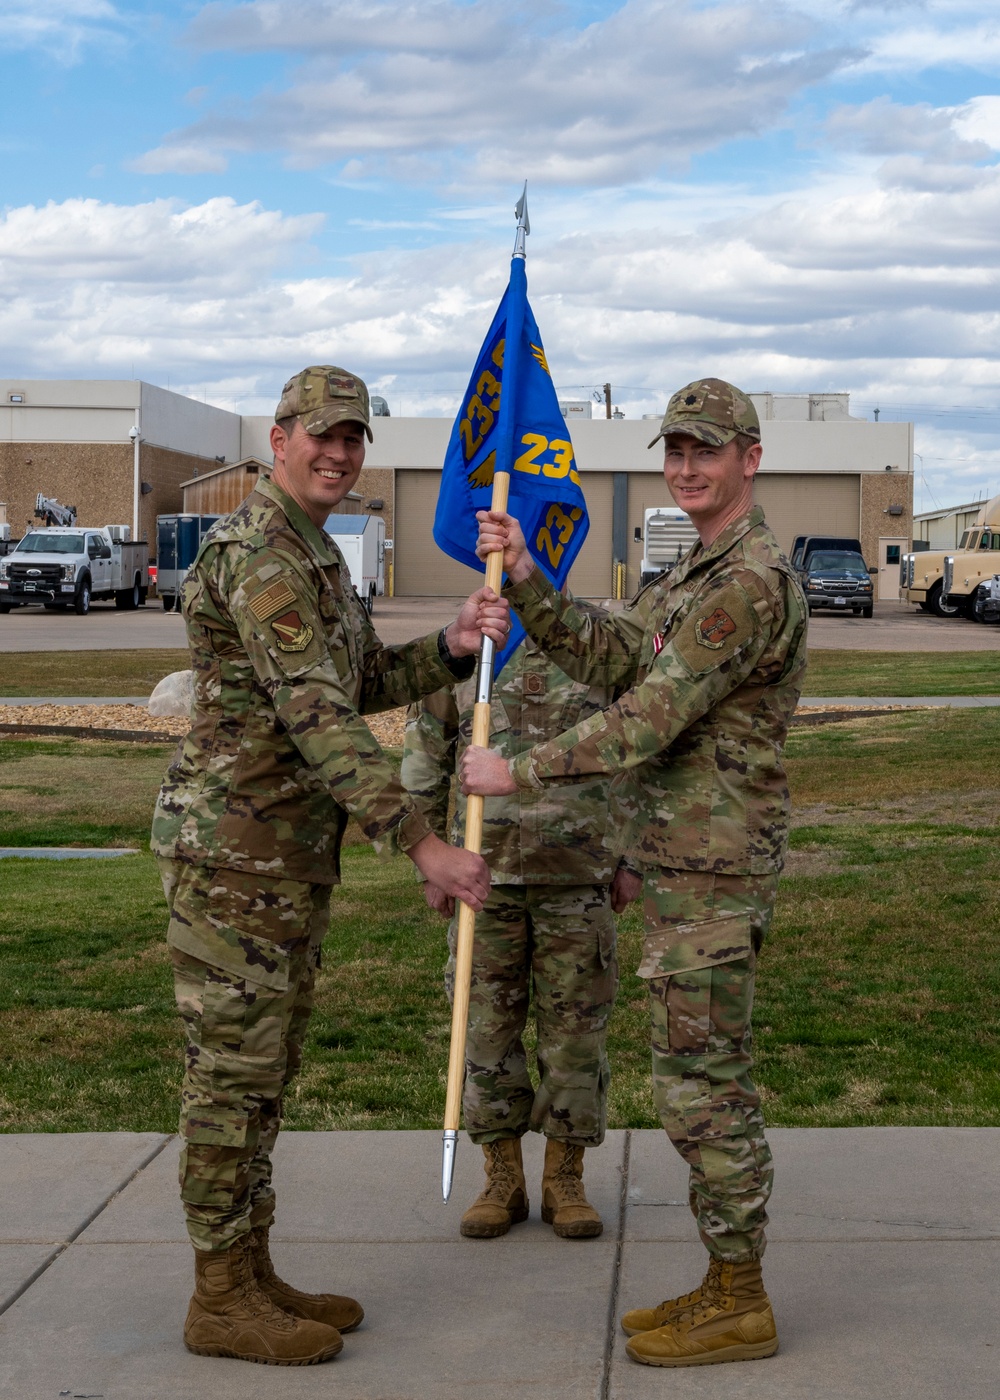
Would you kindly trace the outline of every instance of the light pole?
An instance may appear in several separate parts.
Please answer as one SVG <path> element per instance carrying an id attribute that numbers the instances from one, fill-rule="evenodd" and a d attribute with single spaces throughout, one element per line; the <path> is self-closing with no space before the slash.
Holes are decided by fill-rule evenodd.
<path id="1" fill-rule="evenodd" d="M 132 537 L 134 541 L 138 541 L 139 536 L 140 493 L 141 489 L 140 474 L 140 448 L 141 438 L 137 412 L 136 421 L 129 431 L 129 437 L 133 445 L 133 514 Z"/>

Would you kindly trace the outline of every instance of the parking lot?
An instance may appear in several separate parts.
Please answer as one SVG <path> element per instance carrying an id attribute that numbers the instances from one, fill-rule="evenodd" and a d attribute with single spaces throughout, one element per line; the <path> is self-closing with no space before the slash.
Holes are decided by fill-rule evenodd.
<path id="1" fill-rule="evenodd" d="M 185 643 L 183 620 L 178 614 L 166 614 L 155 600 L 137 612 L 118 612 L 111 603 L 95 603 L 86 618 L 63 612 L 46 612 L 41 606 L 20 608 L 0 618 L 0 652 L 95 650 L 184 647 Z M 883 651 L 1000 651 L 1000 625 L 981 625 L 965 619 L 940 619 L 895 602 L 876 603 L 873 619 L 818 613 L 810 620 L 810 646 L 814 648 Z M 447 624 L 455 615 L 461 598 L 378 598 L 373 619 L 378 634 L 386 644 L 397 644 Z"/>

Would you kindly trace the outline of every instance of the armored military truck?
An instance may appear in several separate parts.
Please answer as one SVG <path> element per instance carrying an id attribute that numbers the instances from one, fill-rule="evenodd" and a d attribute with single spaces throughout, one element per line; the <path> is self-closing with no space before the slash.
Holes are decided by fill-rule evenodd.
<path id="1" fill-rule="evenodd" d="M 957 549 L 952 551 L 928 551 L 903 555 L 901 562 L 901 591 L 906 600 L 940 617 L 971 616 L 974 598 L 979 584 L 1000 570 L 1000 494 L 983 505 L 974 524 L 963 533 Z M 946 564 L 950 560 L 949 573 L 946 579 Z"/>

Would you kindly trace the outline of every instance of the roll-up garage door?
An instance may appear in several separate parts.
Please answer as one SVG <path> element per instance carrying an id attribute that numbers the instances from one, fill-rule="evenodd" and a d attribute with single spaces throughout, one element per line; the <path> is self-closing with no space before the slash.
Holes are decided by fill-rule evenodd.
<path id="1" fill-rule="evenodd" d="M 603 600 L 611 596 L 613 587 L 612 562 L 613 474 L 609 472 L 581 472 L 581 480 L 587 504 L 590 525 L 587 537 L 568 576 L 567 586 L 577 597 Z"/>
<path id="2" fill-rule="evenodd" d="M 394 533 L 394 593 L 401 596 L 466 596 L 482 584 L 482 575 L 444 554 L 434 542 L 432 531 L 441 474 L 440 470 L 397 469 L 395 474 Z"/>
<path id="3" fill-rule="evenodd" d="M 483 576 L 449 558 L 435 545 L 432 532 L 441 472 L 436 470 L 398 469 L 395 476 L 394 547 L 394 592 L 400 596 L 462 596 L 481 585 Z M 611 546 L 613 479 L 612 473 L 586 473 L 583 480 L 591 528 L 567 582 L 570 589 L 580 597 L 605 599 L 611 592 Z"/>
<path id="4" fill-rule="evenodd" d="M 755 482 L 754 499 L 764 510 L 767 522 L 776 536 L 783 552 L 790 554 L 794 537 L 811 533 L 859 538 L 860 524 L 860 476 L 853 474 L 775 473 L 758 473 Z"/>
<path id="5" fill-rule="evenodd" d="M 857 474 L 761 473 L 754 480 L 754 499 L 764 510 L 767 521 L 785 552 L 789 554 L 796 535 L 814 533 L 857 537 L 860 526 L 860 479 Z M 629 478 L 628 501 L 628 594 L 638 589 L 643 545 L 634 540 L 635 529 L 643 525 L 645 510 L 674 504 L 661 475 L 650 473 L 632 473 Z"/>

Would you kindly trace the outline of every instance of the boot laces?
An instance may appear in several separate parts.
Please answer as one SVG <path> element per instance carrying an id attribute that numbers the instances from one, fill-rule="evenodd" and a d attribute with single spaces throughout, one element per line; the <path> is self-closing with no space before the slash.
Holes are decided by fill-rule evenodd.
<path id="1" fill-rule="evenodd" d="M 511 1189 L 516 1183 L 516 1173 L 503 1155 L 499 1140 L 489 1144 L 490 1152 L 490 1161 L 487 1184 L 481 1199 L 486 1200 L 496 1199 L 503 1202 Z"/>
<path id="2" fill-rule="evenodd" d="M 582 1179 L 578 1176 L 574 1166 L 575 1160 L 575 1154 L 571 1151 L 567 1151 L 558 1165 L 554 1174 L 554 1178 L 567 1203 L 578 1204 L 586 1204 L 586 1198 Z"/>
<path id="3" fill-rule="evenodd" d="M 296 1326 L 295 1319 L 281 1309 L 262 1288 L 254 1270 L 252 1253 L 249 1245 L 238 1263 L 236 1283 L 240 1302 L 257 1315 L 268 1325 L 283 1331 L 293 1330 Z"/>

